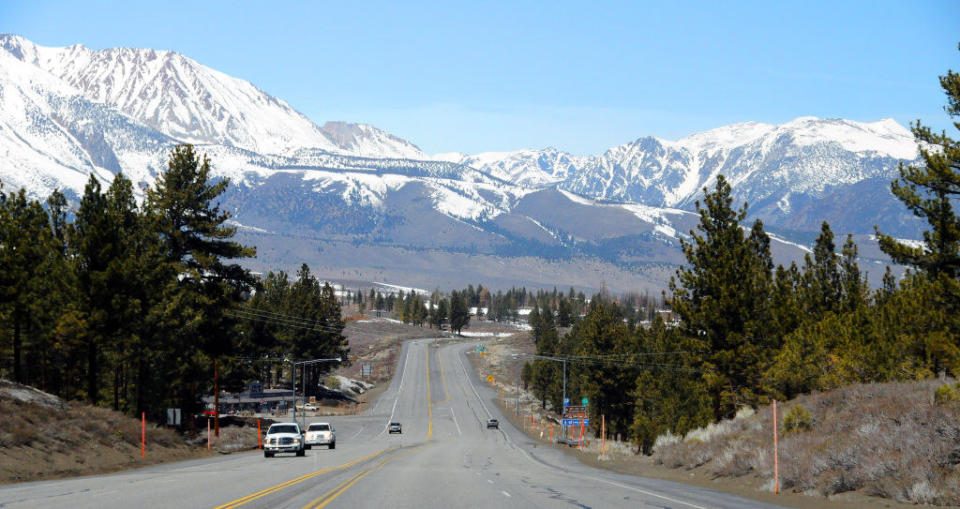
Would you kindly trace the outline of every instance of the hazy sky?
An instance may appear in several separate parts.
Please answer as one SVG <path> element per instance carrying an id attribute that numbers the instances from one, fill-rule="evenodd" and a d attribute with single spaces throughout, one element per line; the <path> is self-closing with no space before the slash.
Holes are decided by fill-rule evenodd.
<path id="1" fill-rule="evenodd" d="M 213 68 L 250 81 L 263 90 L 283 99 L 315 121 L 340 120 L 369 123 L 414 142 L 427 152 L 475 152 L 551 146 L 577 153 L 595 153 L 648 134 L 673 140 L 702 130 L 748 120 L 779 124 L 800 116 L 837 117 L 868 121 L 891 117 L 904 124 L 919 118 L 939 129 L 950 126 L 937 77 L 948 69 L 960 70 L 960 1 L 880 2 L 676 2 L 630 3 L 466 2 L 459 3 L 331 2 L 183 2 L 17 1 L 0 1 L 0 32 L 20 34 L 41 45 L 62 46 L 80 43 L 95 49 L 122 46 L 175 50 Z"/>

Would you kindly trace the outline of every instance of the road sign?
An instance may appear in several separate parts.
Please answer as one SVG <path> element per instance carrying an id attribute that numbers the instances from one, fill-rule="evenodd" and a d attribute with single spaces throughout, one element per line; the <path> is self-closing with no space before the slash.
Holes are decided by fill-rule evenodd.
<path id="1" fill-rule="evenodd" d="M 371 376 L 372 374 L 372 365 L 370 364 L 363 364 L 361 367 L 361 376 Z"/>
<path id="2" fill-rule="evenodd" d="M 479 353 L 485 352 L 486 350 L 486 349 L 485 345 L 476 345 L 475 347 L 475 351 Z"/>
<path id="3" fill-rule="evenodd" d="M 581 406 L 567 406 L 564 410 L 564 417 L 572 418 L 581 417 L 587 417 L 587 407 Z"/>
<path id="4" fill-rule="evenodd" d="M 570 400 L 569 398 L 564 398 L 563 405 L 565 407 L 569 406 Z"/>
<path id="5" fill-rule="evenodd" d="M 494 381 L 494 377 L 491 375 L 487 376 L 488 382 L 492 383 Z"/>
<path id="6" fill-rule="evenodd" d="M 589 399 L 585 397 L 583 398 L 582 399 L 582 405 L 584 406 L 588 406 L 589 403 Z"/>
<path id="7" fill-rule="evenodd" d="M 486 353 L 485 351 L 481 351 L 481 356 L 484 357 L 485 357 Z"/>
<path id="8" fill-rule="evenodd" d="M 565 418 L 561 420 L 563 426 L 579 426 L 583 425 L 588 426 L 589 424 L 589 418 Z"/>

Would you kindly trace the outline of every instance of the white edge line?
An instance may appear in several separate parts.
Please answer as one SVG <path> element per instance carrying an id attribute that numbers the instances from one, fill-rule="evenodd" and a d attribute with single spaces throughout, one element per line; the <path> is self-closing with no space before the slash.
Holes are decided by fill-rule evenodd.
<path id="1" fill-rule="evenodd" d="M 362 425 L 360 429 L 353 435 L 349 438 L 352 439 L 356 437 L 365 429 L 365 425 Z"/>
<path id="2" fill-rule="evenodd" d="M 456 426 L 458 431 L 458 435 L 462 435 L 462 432 L 455 415 L 453 407 L 452 406 L 450 407 L 451 415 Z"/>
<path id="3" fill-rule="evenodd" d="M 390 417 L 388 419 L 386 424 L 381 432 L 377 435 L 378 437 L 384 433 L 388 428 L 390 422 L 392 422 L 402 389 L 405 378 L 405 374 L 407 371 L 407 366 L 410 358 L 409 351 L 413 342 L 407 344 L 407 348 L 405 350 L 405 356 L 404 365 L 399 385 L 398 385 L 396 398 L 392 408 Z"/>
<path id="4" fill-rule="evenodd" d="M 502 489 L 501 493 L 507 497 L 510 498 L 511 496 L 507 491 L 503 491 Z"/>
<path id="5" fill-rule="evenodd" d="M 672 498 L 642 489 L 619 483 L 603 479 L 590 476 L 584 476 L 584 478 L 604 483 L 610 485 L 615 486 L 658 498 L 697 509 L 707 509 L 707 508 L 687 502 Z M 490 414 L 475 388 L 473 383 L 466 371 L 465 367 L 462 361 L 461 355 L 458 355 L 458 360 L 466 378 L 478 400 L 489 416 Z M 542 463 L 531 458 L 527 452 L 522 448 L 518 448 L 527 458 L 541 465 Z M 507 438 L 508 442 L 512 442 L 507 434 L 503 433 Z"/>

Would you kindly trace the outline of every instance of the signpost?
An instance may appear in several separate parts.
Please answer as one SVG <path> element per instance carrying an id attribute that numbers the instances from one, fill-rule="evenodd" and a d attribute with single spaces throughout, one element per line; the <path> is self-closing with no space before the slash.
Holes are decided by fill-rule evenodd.
<path id="1" fill-rule="evenodd" d="M 580 424 L 589 425 L 589 418 L 564 418 L 561 420 L 563 426 L 571 426 L 575 427 L 582 425 Z"/>

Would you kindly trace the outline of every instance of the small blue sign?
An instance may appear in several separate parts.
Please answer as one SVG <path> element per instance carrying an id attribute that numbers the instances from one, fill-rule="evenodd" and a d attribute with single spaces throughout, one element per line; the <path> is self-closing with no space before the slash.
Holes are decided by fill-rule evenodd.
<path id="1" fill-rule="evenodd" d="M 568 398 L 564 398 L 563 407 L 569 406 L 570 399 Z"/>
<path id="2" fill-rule="evenodd" d="M 581 426 L 581 424 L 587 426 L 589 425 L 589 418 L 582 419 L 574 418 L 565 418 L 561 420 L 563 426 Z"/>

